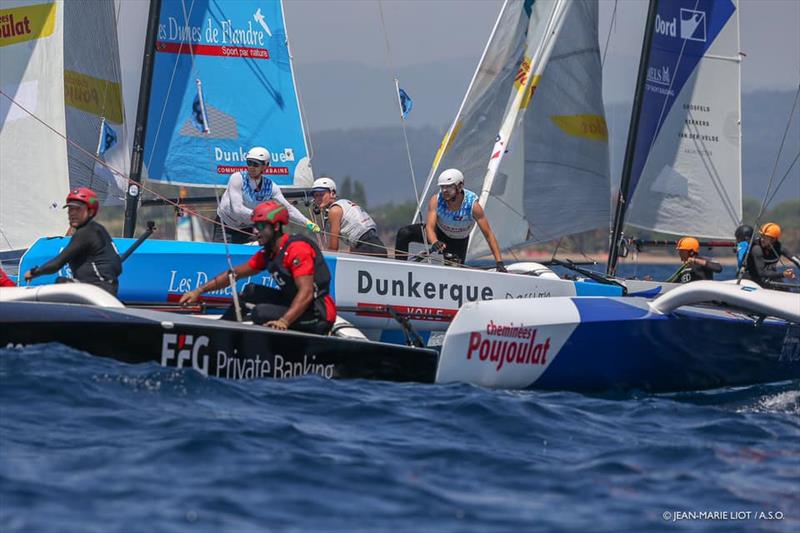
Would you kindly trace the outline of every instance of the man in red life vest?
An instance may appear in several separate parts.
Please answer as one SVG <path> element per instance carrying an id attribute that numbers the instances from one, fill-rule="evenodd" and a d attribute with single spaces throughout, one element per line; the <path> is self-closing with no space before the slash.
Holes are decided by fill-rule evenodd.
<path id="1" fill-rule="evenodd" d="M 305 236 L 284 234 L 283 228 L 289 221 L 288 209 L 273 199 L 256 206 L 251 216 L 261 249 L 251 257 L 249 261 L 234 268 L 236 278 L 251 276 L 266 269 L 278 285 L 277 289 L 254 284 L 247 284 L 240 295 L 240 302 L 249 308 L 253 322 L 282 330 L 290 329 L 319 334 L 328 334 L 335 320 L 336 310 L 334 302 L 329 294 L 330 274 L 319 247 Z M 181 298 L 181 303 L 193 303 L 205 292 L 222 288 L 229 284 L 227 272 L 222 272 L 200 287 L 184 294 Z M 233 319 L 235 310 L 230 310 L 223 318 Z"/>

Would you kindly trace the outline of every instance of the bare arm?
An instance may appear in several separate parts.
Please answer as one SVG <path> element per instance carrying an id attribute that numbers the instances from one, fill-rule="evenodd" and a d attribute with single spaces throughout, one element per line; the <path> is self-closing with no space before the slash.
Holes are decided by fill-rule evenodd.
<path id="1" fill-rule="evenodd" d="M 229 283 L 228 272 L 226 271 L 219 274 L 201 286 L 182 295 L 180 301 L 181 304 L 195 303 L 201 294 L 228 286 Z M 236 266 L 233 270 L 236 279 L 254 275 L 260 271 L 253 269 L 247 262 Z"/>
<path id="2" fill-rule="evenodd" d="M 429 208 L 428 210 L 425 229 L 429 245 L 435 243 L 438 239 L 435 231 L 437 220 L 437 194 L 431 197 L 429 204 Z"/>
<path id="3" fill-rule="evenodd" d="M 502 256 L 495 236 L 489 225 L 488 220 L 482 207 L 479 203 L 475 202 L 473 205 L 473 216 L 477 224 L 484 236 L 496 262 L 502 262 Z"/>
<path id="4" fill-rule="evenodd" d="M 272 198 L 286 207 L 289 213 L 290 220 L 304 226 L 311 221 L 298 209 L 287 200 L 282 193 L 280 188 L 277 184 L 273 183 L 273 193 Z"/>
<path id="5" fill-rule="evenodd" d="M 330 228 L 328 236 L 327 250 L 334 251 L 338 251 L 339 247 L 339 241 L 341 228 L 341 224 L 343 213 L 343 209 L 337 205 L 333 205 L 328 212 L 328 220 L 330 224 Z"/>

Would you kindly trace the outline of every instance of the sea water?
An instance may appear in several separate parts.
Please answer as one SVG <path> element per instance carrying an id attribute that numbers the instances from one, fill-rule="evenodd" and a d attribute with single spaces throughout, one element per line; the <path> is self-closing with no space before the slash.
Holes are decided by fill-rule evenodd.
<path id="1" fill-rule="evenodd" d="M 622 531 L 742 530 L 797 531 L 800 527 L 800 381 L 690 393 L 652 395 L 637 391 L 602 396 L 564 392 L 498 391 L 460 384 L 434 385 L 355 381 L 329 381 L 313 376 L 277 381 L 228 381 L 204 377 L 192 370 L 165 369 L 154 364 L 128 365 L 54 344 L 0 350 L 0 531 L 194 531 L 318 530 L 373 531 Z"/>

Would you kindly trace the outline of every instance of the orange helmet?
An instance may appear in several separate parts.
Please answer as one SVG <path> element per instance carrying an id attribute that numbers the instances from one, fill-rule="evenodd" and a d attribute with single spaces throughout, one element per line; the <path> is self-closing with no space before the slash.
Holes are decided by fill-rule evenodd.
<path id="1" fill-rule="evenodd" d="M 683 250 L 692 251 L 698 254 L 700 246 L 699 242 L 696 238 L 692 237 L 682 237 L 678 242 L 676 248 L 678 250 Z"/>
<path id="2" fill-rule="evenodd" d="M 780 226 L 775 223 L 769 222 L 762 226 L 760 231 L 762 235 L 778 239 L 780 238 L 782 232 Z"/>
<path id="3" fill-rule="evenodd" d="M 274 200 L 269 200 L 255 207 L 251 215 L 251 221 L 255 223 L 261 222 L 265 222 L 273 226 L 279 223 L 286 225 L 289 221 L 288 211 L 285 206 Z"/>

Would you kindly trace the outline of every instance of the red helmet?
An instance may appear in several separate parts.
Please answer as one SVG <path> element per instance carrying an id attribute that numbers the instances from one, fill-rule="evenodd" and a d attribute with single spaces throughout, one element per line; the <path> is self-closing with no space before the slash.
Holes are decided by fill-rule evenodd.
<path id="1" fill-rule="evenodd" d="M 67 195 L 66 202 L 68 204 L 75 201 L 83 203 L 87 205 L 90 216 L 94 218 L 99 210 L 100 204 L 98 197 L 94 191 L 85 187 L 74 189 Z"/>
<path id="2" fill-rule="evenodd" d="M 253 223 L 264 222 L 274 225 L 279 224 L 288 224 L 289 220 L 289 216 L 287 208 L 275 200 L 269 200 L 256 206 L 251 215 L 251 220 Z"/>

